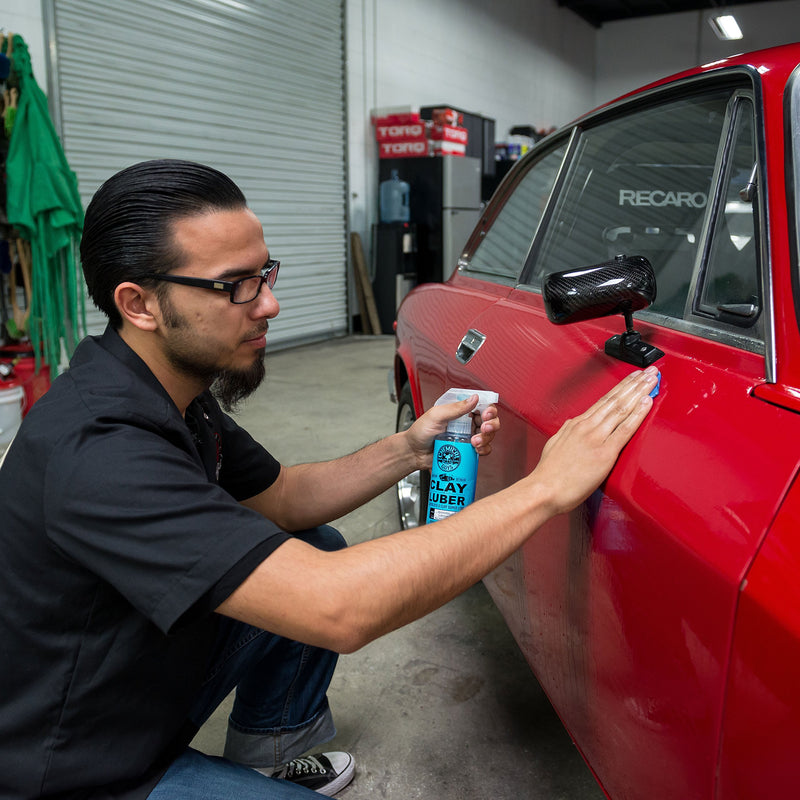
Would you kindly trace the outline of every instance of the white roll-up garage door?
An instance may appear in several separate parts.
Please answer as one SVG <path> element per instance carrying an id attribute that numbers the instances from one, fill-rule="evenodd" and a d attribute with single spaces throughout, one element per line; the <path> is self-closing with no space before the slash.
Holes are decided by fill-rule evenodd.
<path id="1" fill-rule="evenodd" d="M 129 164 L 152 158 L 185 158 L 209 164 L 230 175 L 242 187 L 250 206 L 262 221 L 271 256 L 283 262 L 276 292 L 282 311 L 270 330 L 270 346 L 327 338 L 347 332 L 345 201 L 345 113 L 342 3 L 331 0 L 79 0 L 48 0 L 44 10 L 51 44 L 56 119 L 69 163 L 77 175 L 84 206 L 104 179 Z M 106 319 L 89 304 L 89 333 L 101 331 Z"/>

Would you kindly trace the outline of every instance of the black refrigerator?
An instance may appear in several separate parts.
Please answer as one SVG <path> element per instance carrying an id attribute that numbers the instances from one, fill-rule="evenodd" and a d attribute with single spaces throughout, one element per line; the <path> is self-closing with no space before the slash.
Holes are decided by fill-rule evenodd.
<path id="1" fill-rule="evenodd" d="M 397 170 L 399 179 L 409 184 L 410 221 L 405 229 L 402 223 L 378 223 L 373 230 L 374 275 L 373 288 L 383 333 L 391 333 L 396 311 L 405 293 L 416 284 L 446 280 L 452 273 L 465 244 L 481 215 L 481 160 L 476 158 L 453 156 L 383 159 L 379 163 L 379 183 L 390 179 L 392 170 Z"/>

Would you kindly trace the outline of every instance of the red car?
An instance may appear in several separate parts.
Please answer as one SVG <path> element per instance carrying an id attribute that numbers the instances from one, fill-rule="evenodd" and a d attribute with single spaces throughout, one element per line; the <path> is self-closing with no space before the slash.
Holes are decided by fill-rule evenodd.
<path id="1" fill-rule="evenodd" d="M 602 787 L 613 800 L 754 800 L 800 796 L 800 513 L 800 257 L 798 193 L 800 182 L 800 45 L 790 45 L 718 61 L 657 82 L 590 113 L 540 142 L 504 179 L 466 245 L 449 281 L 420 285 L 404 300 L 397 317 L 394 380 L 401 430 L 451 386 L 498 391 L 502 426 L 492 455 L 480 461 L 476 496 L 491 494 L 533 470 L 545 441 L 568 418 L 581 412 L 638 364 L 656 363 L 662 375 L 655 405 L 602 487 L 579 510 L 553 520 L 484 581 L 545 691 Z M 404 526 L 423 522 L 427 476 L 415 475 L 397 486 Z"/>

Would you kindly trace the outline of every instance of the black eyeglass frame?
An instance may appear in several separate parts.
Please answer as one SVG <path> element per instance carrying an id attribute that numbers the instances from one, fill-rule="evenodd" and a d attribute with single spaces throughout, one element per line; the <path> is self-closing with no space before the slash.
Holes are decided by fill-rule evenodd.
<path id="1" fill-rule="evenodd" d="M 254 301 L 260 293 L 262 287 L 266 282 L 268 289 L 272 290 L 276 282 L 280 264 L 279 260 L 269 259 L 261 270 L 258 276 L 248 276 L 234 281 L 227 281 L 169 274 L 165 273 L 148 273 L 141 277 L 148 279 L 164 281 L 178 284 L 220 291 L 228 292 L 231 304 L 244 304 Z M 251 281 L 256 277 L 260 279 L 259 285 L 252 297 L 246 300 L 235 300 L 234 296 L 238 286 L 247 281 Z"/>

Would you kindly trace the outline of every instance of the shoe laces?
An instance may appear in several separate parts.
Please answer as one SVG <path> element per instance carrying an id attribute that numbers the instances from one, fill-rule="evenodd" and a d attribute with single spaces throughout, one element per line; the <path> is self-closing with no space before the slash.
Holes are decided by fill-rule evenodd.
<path id="1" fill-rule="evenodd" d="M 290 778 L 295 775 L 325 774 L 327 770 L 315 756 L 296 758 L 286 765 L 286 778 Z"/>

